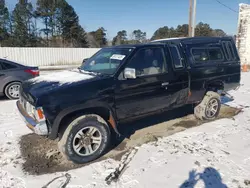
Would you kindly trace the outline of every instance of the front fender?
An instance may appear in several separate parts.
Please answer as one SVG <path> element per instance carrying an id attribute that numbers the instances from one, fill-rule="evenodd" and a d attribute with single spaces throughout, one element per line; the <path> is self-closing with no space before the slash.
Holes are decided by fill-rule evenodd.
<path id="1" fill-rule="evenodd" d="M 96 108 L 104 108 L 108 110 L 109 110 L 110 116 L 111 117 L 114 119 L 114 122 L 111 122 L 112 127 L 115 129 L 116 129 L 116 117 L 115 110 L 113 110 L 113 108 L 107 104 L 103 103 L 97 103 L 93 104 L 89 103 L 90 104 L 82 104 L 73 106 L 63 110 L 57 115 L 55 119 L 51 128 L 51 131 L 49 135 L 49 138 L 54 140 L 55 139 L 58 137 L 59 128 L 64 117 L 74 112 L 79 111 L 83 111 L 87 109 Z"/>

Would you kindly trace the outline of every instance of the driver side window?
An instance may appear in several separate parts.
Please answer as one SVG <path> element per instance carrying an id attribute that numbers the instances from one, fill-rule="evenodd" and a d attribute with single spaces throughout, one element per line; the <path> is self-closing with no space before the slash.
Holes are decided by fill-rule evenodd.
<path id="1" fill-rule="evenodd" d="M 158 74 L 164 73 L 166 70 L 166 61 L 164 53 L 164 50 L 161 48 L 157 47 L 155 48 L 148 48 L 142 49 L 136 52 L 136 53 L 132 58 L 126 67 L 127 68 L 132 68 L 136 70 L 136 76 L 142 76 Z"/>

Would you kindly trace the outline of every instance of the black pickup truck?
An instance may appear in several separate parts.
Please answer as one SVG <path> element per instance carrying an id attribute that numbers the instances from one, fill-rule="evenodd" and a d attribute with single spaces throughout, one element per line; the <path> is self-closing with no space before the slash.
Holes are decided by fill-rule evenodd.
<path id="1" fill-rule="evenodd" d="M 31 79 L 23 83 L 20 89 L 20 97 L 17 106 L 28 127 L 38 134 L 47 136 L 51 139 L 59 138 L 59 149 L 68 159 L 76 163 L 85 163 L 100 157 L 108 147 L 112 133 L 120 135 L 119 126 L 121 122 L 150 115 L 156 113 L 189 104 L 195 104 L 194 114 L 201 119 L 215 119 L 220 111 L 220 96 L 217 91 L 226 91 L 234 89 L 239 86 L 241 74 L 240 60 L 233 39 L 229 37 L 196 37 L 194 38 L 170 39 L 155 41 L 147 44 L 127 45 L 103 48 L 87 60 L 79 69 L 55 73 Z"/>

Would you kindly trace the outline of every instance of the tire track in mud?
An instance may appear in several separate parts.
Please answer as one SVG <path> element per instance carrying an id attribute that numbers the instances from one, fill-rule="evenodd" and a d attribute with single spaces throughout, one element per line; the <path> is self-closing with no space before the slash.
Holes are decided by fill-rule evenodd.
<path id="1" fill-rule="evenodd" d="M 59 183 L 62 185 L 57 185 L 56 187 L 65 188 L 66 188 L 66 187 L 69 183 L 71 179 L 71 175 L 67 173 L 65 175 L 59 176 L 54 178 L 41 188 L 45 188 L 54 187 L 56 186 L 53 186 L 53 182 L 54 183 L 59 180 L 63 178 L 66 178 L 66 180 Z"/>
<path id="2" fill-rule="evenodd" d="M 105 179 L 106 182 L 109 186 L 112 182 L 116 182 L 120 179 L 119 178 L 125 170 L 126 168 L 133 158 L 138 150 L 138 149 L 134 148 L 136 149 L 133 149 L 125 154 L 123 156 L 119 165 L 115 170 L 115 171 L 109 174 Z"/>
<path id="3" fill-rule="evenodd" d="M 24 171 L 29 174 L 37 175 L 50 173 L 67 171 L 85 166 L 95 162 L 101 161 L 106 159 L 111 158 L 115 160 L 120 161 L 120 165 L 127 166 L 128 163 L 123 161 L 122 157 L 126 156 L 129 151 L 145 143 L 157 141 L 161 137 L 165 137 L 187 129 L 193 127 L 198 126 L 202 124 L 209 122 L 205 121 L 196 120 L 192 112 L 187 111 L 186 114 L 178 117 L 174 116 L 169 119 L 164 117 L 171 116 L 170 112 L 157 116 L 151 117 L 151 120 L 156 120 L 156 122 L 149 123 L 147 119 L 142 120 L 121 127 L 122 132 L 125 136 L 118 140 L 112 145 L 111 150 L 102 157 L 97 160 L 90 163 L 81 165 L 66 161 L 60 153 L 57 148 L 57 141 L 50 140 L 44 137 L 39 136 L 34 134 L 30 134 L 22 136 L 19 143 L 20 145 L 22 157 L 25 161 L 22 165 Z M 232 118 L 239 113 L 240 113 L 241 109 L 234 108 L 227 106 L 222 106 L 220 114 L 218 119 L 225 118 Z M 107 177 L 107 182 L 117 181 L 125 169 L 120 166 L 118 171 L 114 169 L 115 170 L 109 179 Z M 172 112 L 176 114 L 176 111 Z M 144 126 L 145 123 L 148 126 Z M 131 160 L 134 157 L 130 157 Z"/>

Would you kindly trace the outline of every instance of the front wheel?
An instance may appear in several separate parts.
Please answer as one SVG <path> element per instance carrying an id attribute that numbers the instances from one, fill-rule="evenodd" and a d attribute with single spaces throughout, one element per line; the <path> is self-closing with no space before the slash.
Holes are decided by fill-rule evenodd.
<path id="1" fill-rule="evenodd" d="M 86 115 L 79 117 L 69 124 L 62 137 L 58 144 L 59 148 L 63 155 L 69 160 L 79 164 L 86 163 L 94 160 L 98 158 L 103 155 L 106 149 L 108 148 L 110 139 L 110 133 L 109 128 L 106 122 L 100 116 L 92 114 L 94 115 Z"/>
<path id="2" fill-rule="evenodd" d="M 220 95 L 214 92 L 208 91 L 210 92 L 207 92 L 203 99 L 201 103 L 196 106 L 194 110 L 195 115 L 198 119 L 205 120 L 212 120 L 216 118 L 219 114 L 221 106 Z"/>

